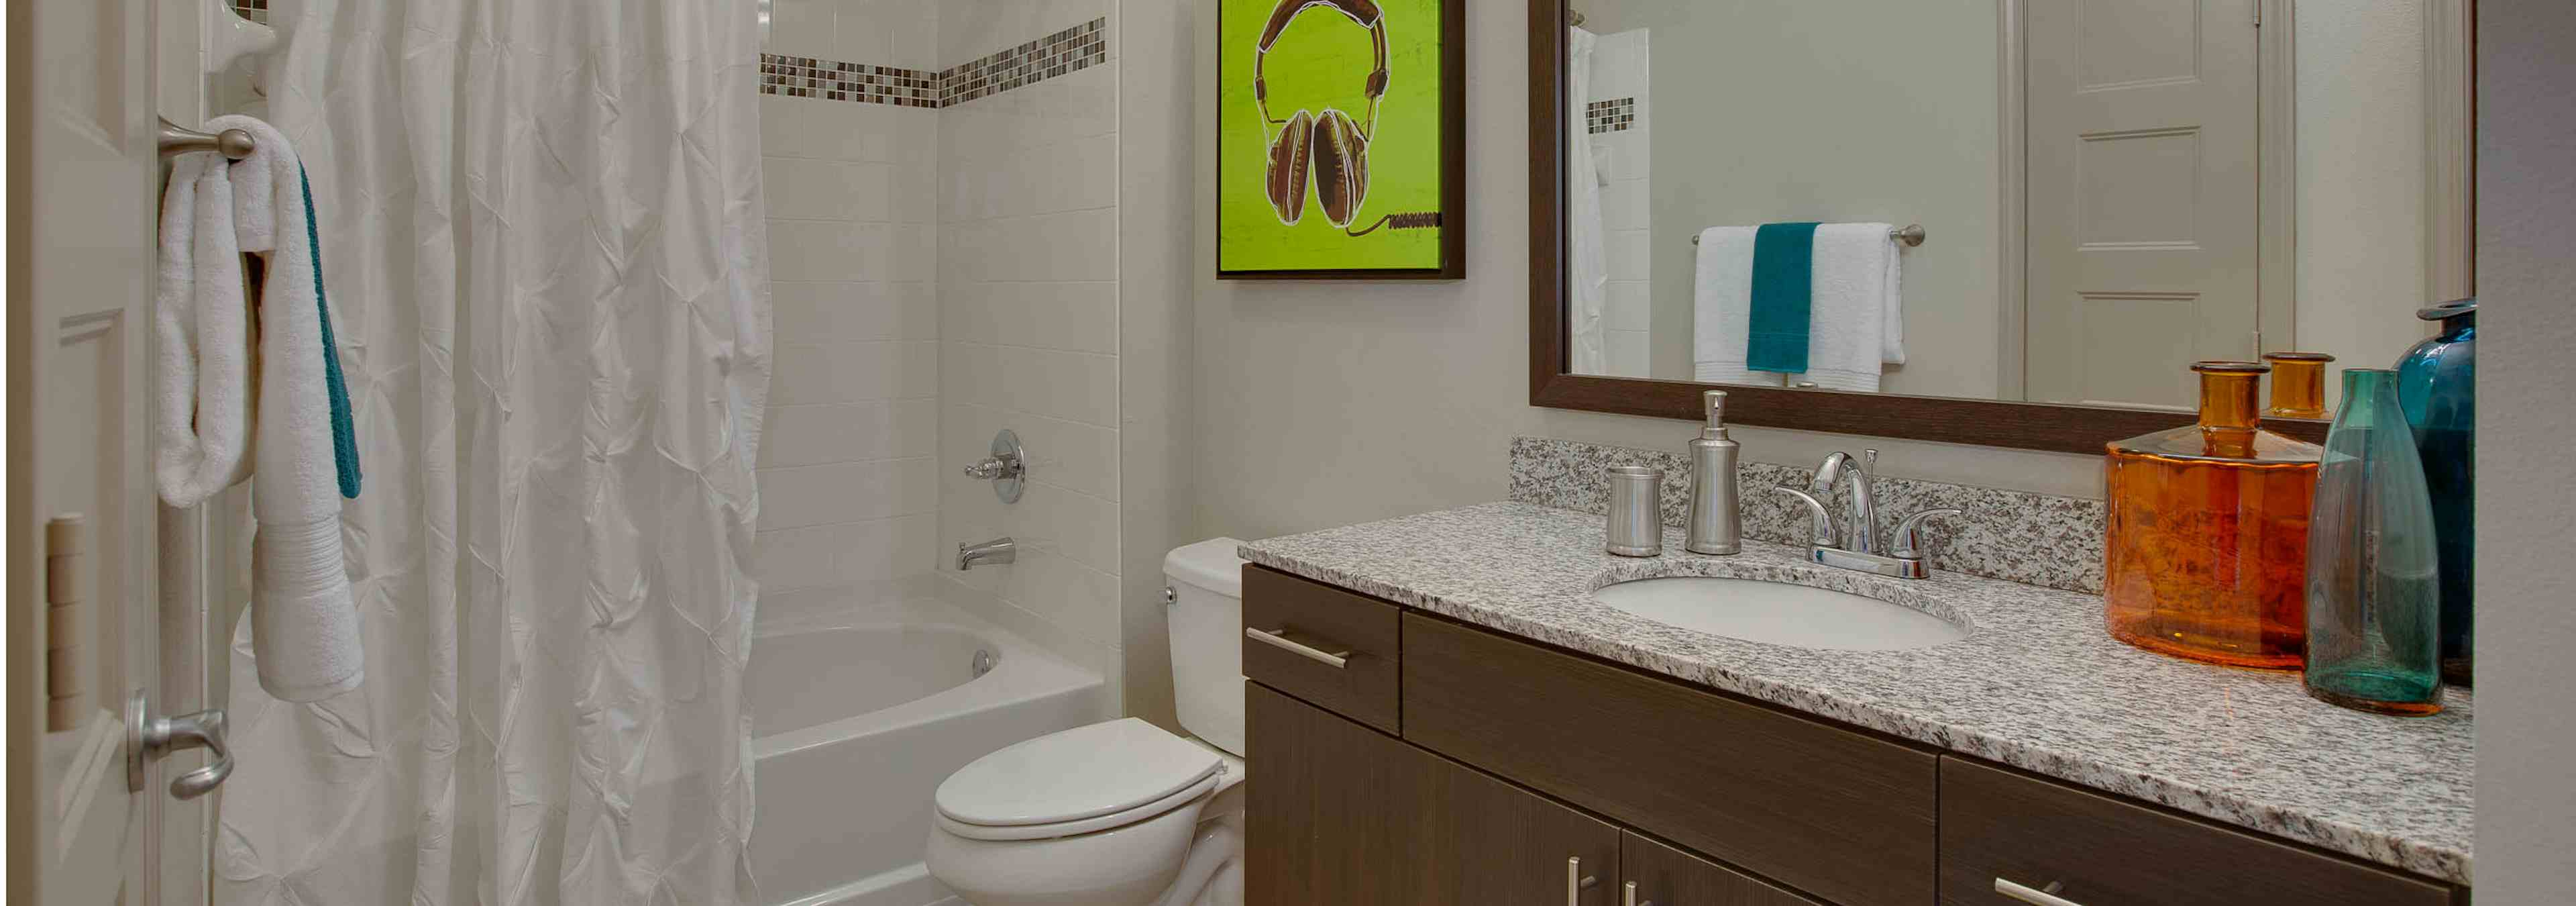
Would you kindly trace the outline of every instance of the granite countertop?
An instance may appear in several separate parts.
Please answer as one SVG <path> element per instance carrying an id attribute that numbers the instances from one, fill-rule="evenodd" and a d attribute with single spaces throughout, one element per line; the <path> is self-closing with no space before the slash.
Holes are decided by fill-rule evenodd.
<path id="1" fill-rule="evenodd" d="M 1684 553 L 1679 530 L 1667 530 L 1664 557 L 1635 559 L 1605 555 L 1603 517 L 1523 503 L 1493 503 L 1246 543 L 1240 554 L 1255 563 L 1549 644 L 2290 839 L 2446 881 L 2471 881 L 2473 726 L 2470 696 L 2448 689 L 2444 713 L 2426 718 L 2383 717 L 2330 706 L 2306 696 L 2296 674 L 2236 670 L 2163 657 L 2119 643 L 2104 632 L 2100 597 L 1947 573 L 1925 580 L 1898 580 L 1806 564 L 1799 549 L 1748 539 L 1740 556 L 1708 557 Z M 1753 643 L 1660 624 L 1594 602 L 1589 592 L 1613 582 L 1668 574 L 1788 579 L 1894 601 L 1970 624 L 1969 638 L 1939 646 L 1901 651 L 1832 651 Z"/>

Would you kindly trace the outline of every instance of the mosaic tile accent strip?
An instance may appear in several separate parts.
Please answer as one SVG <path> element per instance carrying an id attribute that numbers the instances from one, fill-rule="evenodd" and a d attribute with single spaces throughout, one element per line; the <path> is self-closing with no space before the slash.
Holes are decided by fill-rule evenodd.
<path id="1" fill-rule="evenodd" d="M 1107 62 L 1106 18 L 1097 19 L 937 72 L 769 54 L 762 54 L 760 93 L 933 109 L 960 104 L 1089 68 Z M 267 0 L 234 0 L 263 3 Z"/>
<path id="2" fill-rule="evenodd" d="M 940 71 L 943 105 L 959 104 L 1051 78 L 1063 76 L 1107 61 L 1105 18 L 1097 18 L 1086 23 Z"/>
<path id="3" fill-rule="evenodd" d="M 1587 104 L 1586 112 L 1589 133 L 1594 134 L 1616 131 L 1624 131 L 1632 127 L 1635 120 L 1634 97 L 1591 102 Z"/>
<path id="4" fill-rule="evenodd" d="M 941 106 L 938 74 L 929 71 L 765 54 L 761 54 L 760 93 L 912 107 L 935 108 Z"/>
<path id="5" fill-rule="evenodd" d="M 1874 482 L 1883 532 L 1892 533 L 1896 520 L 1923 509 L 1946 507 L 1964 510 L 1965 516 L 1930 519 L 1923 543 L 1933 568 L 2087 594 L 2101 594 L 2106 511 L 2102 501 L 1900 478 L 1880 478 Z M 1641 450 L 1542 438 L 1519 437 L 1510 446 L 1509 500 L 1603 515 L 1609 506 L 1605 468 L 1616 465 L 1642 465 L 1663 469 L 1662 517 L 1667 526 L 1683 526 L 1687 516 L 1691 462 L 1681 452 Z M 1811 468 L 1745 461 L 1738 467 L 1744 536 L 1785 544 L 1805 544 L 1808 516 L 1788 498 L 1768 490 L 1783 484 L 1803 487 L 1813 479 Z M 1836 514 L 1848 513 L 1849 483 L 1837 489 Z"/>
<path id="6" fill-rule="evenodd" d="M 235 13 L 248 20 L 264 24 L 268 22 L 269 0 L 228 0 L 228 4 Z"/>

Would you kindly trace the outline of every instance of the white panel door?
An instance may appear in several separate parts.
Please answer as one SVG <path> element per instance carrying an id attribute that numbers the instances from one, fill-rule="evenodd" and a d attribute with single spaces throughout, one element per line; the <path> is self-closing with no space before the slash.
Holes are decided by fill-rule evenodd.
<path id="1" fill-rule="evenodd" d="M 138 692 L 158 701 L 157 499 L 149 475 L 146 406 L 149 294 L 154 284 L 154 235 L 159 183 L 153 103 L 153 5 L 145 0 L 12 0 L 10 109 L 9 452 L 9 902 L 55 906 L 158 903 L 163 771 L 147 761 L 140 781 L 129 778 L 126 703 Z"/>
<path id="2" fill-rule="evenodd" d="M 2257 319 L 2258 208 L 2256 0 L 2042 0 L 2027 5 L 2027 260 L 2026 381 L 2030 401 L 2189 408 L 2195 400 L 2187 365 L 2196 359 L 2253 357 Z"/>

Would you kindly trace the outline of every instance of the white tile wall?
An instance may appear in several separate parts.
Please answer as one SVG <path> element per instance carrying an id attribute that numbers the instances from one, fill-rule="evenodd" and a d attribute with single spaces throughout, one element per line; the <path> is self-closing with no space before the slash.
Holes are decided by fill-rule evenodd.
<path id="1" fill-rule="evenodd" d="M 1017 431 L 1032 457 L 1029 483 L 1020 502 L 1004 507 L 986 484 L 943 468 L 939 511 L 943 544 L 1009 535 L 1021 542 L 1018 563 L 958 573 L 941 564 L 964 600 L 985 600 L 1005 625 L 1031 625 L 1031 636 L 1051 639 L 1116 682 L 1121 644 L 1119 467 L 1119 247 L 1115 47 L 1111 63 L 940 110 L 939 259 L 941 462 L 965 462 L 983 454 L 995 430 Z M 1008 1 L 943 7 L 943 54 L 966 60 L 1100 16 L 1083 4 Z"/>
<path id="2" fill-rule="evenodd" d="M 938 8 L 931 0 L 774 0 L 769 34 L 763 50 L 768 53 L 916 69 L 934 69 L 946 59 L 938 53 Z"/>
<path id="3" fill-rule="evenodd" d="M 1099 671 L 1119 688 L 1121 633 L 1119 153 L 1116 42 L 1109 63 L 938 110 L 775 96 L 761 97 L 777 352 L 760 474 L 763 507 L 756 569 L 768 601 L 793 610 L 832 605 L 843 586 L 865 594 L 938 593 Z M 929 0 L 776 0 L 767 53 L 922 69 L 942 69 L 1111 14 L 1114 0 L 1001 0 L 940 4 Z M 1013 428 L 1032 455 L 1025 496 L 1008 507 L 958 467 L 984 456 L 993 433 Z M 954 571 L 954 545 L 1005 535 L 1021 542 L 1016 564 Z"/>
<path id="4" fill-rule="evenodd" d="M 1609 280 L 1605 305 L 1604 351 L 1609 374 L 1642 378 L 1650 375 L 1651 265 L 1655 253 L 1686 254 L 1688 249 L 1660 250 L 1653 248 L 1650 139 L 1652 125 L 1649 74 L 1649 30 L 1640 28 L 1602 36 L 1595 51 L 1591 84 L 1597 99 L 1634 98 L 1633 121 L 1628 129 L 1590 134 L 1596 156 L 1610 176 L 1601 193 Z"/>
<path id="5" fill-rule="evenodd" d="M 797 606 L 921 593 L 931 587 L 936 548 L 938 349 L 936 210 L 919 187 L 936 184 L 936 110 L 763 95 L 761 102 L 764 192 L 770 220 L 775 363 L 759 477 L 762 501 L 755 572 L 768 600 Z M 783 0 L 773 10 L 772 52 L 831 55 L 831 48 L 797 46 L 833 34 L 840 6 L 893 5 Z"/>

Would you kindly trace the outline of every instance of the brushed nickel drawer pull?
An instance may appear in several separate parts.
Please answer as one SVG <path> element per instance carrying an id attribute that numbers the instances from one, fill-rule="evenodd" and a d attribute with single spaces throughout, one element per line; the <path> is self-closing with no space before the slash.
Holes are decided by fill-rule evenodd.
<path id="1" fill-rule="evenodd" d="M 1637 899 L 1639 882 L 1629 881 L 1624 883 L 1622 906 L 1655 906 L 1651 900 L 1641 902 Z"/>
<path id="2" fill-rule="evenodd" d="M 1994 891 L 1998 894 L 2015 900 L 2040 906 L 2083 906 L 2079 903 L 2054 895 L 2064 887 L 2063 881 L 2052 881 L 2043 889 L 2034 889 L 1997 876 L 1994 881 Z"/>
<path id="3" fill-rule="evenodd" d="M 1598 882 L 1597 877 L 1582 874 L 1580 856 L 1568 858 L 1566 881 L 1566 906 L 1580 906 L 1580 895 L 1582 890 L 1595 886 Z"/>
<path id="4" fill-rule="evenodd" d="M 1285 638 L 1289 630 L 1284 627 L 1273 630 L 1264 630 L 1248 627 L 1244 630 L 1246 637 L 1328 665 L 1337 669 L 1344 669 L 1353 652 L 1348 649 L 1329 652 Z"/>

